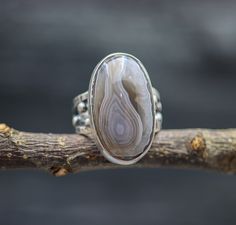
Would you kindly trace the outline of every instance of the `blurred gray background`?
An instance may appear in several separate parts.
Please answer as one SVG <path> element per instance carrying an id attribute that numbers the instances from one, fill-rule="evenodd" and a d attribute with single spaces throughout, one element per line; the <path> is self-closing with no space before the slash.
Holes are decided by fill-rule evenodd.
<path id="1" fill-rule="evenodd" d="M 112 0 L 81 1 L 77 0 L 38 0 L 0 0 L 0 121 L 20 130 L 42 132 L 71 133 L 73 129 L 71 123 L 71 103 L 74 96 L 87 90 L 91 72 L 99 60 L 110 53 L 118 51 L 130 53 L 139 58 L 147 68 L 154 86 L 160 90 L 164 107 L 164 129 L 197 127 L 220 128 L 236 127 L 235 115 L 236 111 L 236 1 L 158 0 L 128 0 L 124 1 Z M 123 224 L 136 225 L 157 225 L 174 224 L 203 225 L 236 224 L 236 177 L 211 172 L 174 170 L 176 169 L 125 169 L 119 170 L 88 172 L 60 178 L 55 178 L 42 172 L 30 171 L 0 171 L 0 225 L 76 225 L 80 224 L 97 225 L 119 225 Z"/>

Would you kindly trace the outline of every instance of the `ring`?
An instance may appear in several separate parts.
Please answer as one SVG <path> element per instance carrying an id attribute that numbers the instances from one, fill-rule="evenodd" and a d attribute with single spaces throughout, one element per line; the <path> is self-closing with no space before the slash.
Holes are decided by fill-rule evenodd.
<path id="1" fill-rule="evenodd" d="M 73 125 L 77 133 L 81 133 L 92 130 L 97 146 L 105 158 L 110 162 L 121 165 L 130 165 L 139 161 L 147 153 L 151 146 L 155 135 L 161 130 L 162 122 L 162 106 L 159 93 L 152 85 L 148 74 L 142 63 L 135 57 L 129 54 L 123 53 L 113 53 L 101 60 L 95 68 L 92 74 L 88 91 L 75 97 L 73 103 Z"/>

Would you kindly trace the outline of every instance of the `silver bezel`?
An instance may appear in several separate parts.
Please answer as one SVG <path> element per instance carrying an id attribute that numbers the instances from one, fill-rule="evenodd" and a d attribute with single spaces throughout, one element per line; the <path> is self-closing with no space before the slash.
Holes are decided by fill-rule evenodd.
<path id="1" fill-rule="evenodd" d="M 109 161 L 116 164 L 123 165 L 131 165 L 136 163 L 140 160 L 146 155 L 150 148 L 152 144 L 154 137 L 156 128 L 155 117 L 155 108 L 154 101 L 152 84 L 149 76 L 144 66 L 141 61 L 132 55 L 125 53 L 112 53 L 107 56 L 100 61 L 95 68 L 92 74 L 89 86 L 88 98 L 89 106 L 89 111 L 92 131 L 97 145 L 104 157 Z M 118 159 L 111 155 L 103 146 L 101 142 L 99 137 L 98 137 L 94 122 L 93 111 L 93 90 L 96 80 L 96 75 L 98 70 L 102 64 L 110 58 L 114 57 L 116 56 L 126 56 L 131 58 L 136 61 L 143 71 L 146 79 L 150 88 L 151 99 L 152 103 L 153 121 L 153 130 L 150 143 L 146 148 L 144 152 L 135 158 L 131 160 L 126 160 Z"/>

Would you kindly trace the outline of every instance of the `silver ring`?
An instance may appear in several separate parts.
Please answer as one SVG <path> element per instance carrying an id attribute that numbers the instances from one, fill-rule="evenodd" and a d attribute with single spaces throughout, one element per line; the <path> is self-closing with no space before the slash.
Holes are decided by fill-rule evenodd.
<path id="1" fill-rule="evenodd" d="M 162 106 L 159 93 L 156 89 L 152 87 L 148 73 L 142 63 L 135 57 L 129 54 L 123 53 L 113 53 L 101 60 L 95 68 L 92 74 L 89 87 L 89 91 L 75 97 L 73 103 L 73 125 L 77 133 L 85 133 L 92 130 L 97 146 L 106 159 L 113 163 L 123 165 L 130 165 L 139 161 L 147 153 L 151 146 L 155 135 L 161 130 L 162 122 Z"/>

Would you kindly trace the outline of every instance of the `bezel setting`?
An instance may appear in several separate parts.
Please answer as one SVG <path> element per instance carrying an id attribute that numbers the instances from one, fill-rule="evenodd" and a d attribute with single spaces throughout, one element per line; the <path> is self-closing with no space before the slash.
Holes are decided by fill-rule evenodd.
<path id="1" fill-rule="evenodd" d="M 90 118 L 90 125 L 92 129 L 93 135 L 95 139 L 97 145 L 104 157 L 109 161 L 116 164 L 123 165 L 130 165 L 136 163 L 140 160 L 146 155 L 150 148 L 152 144 L 155 134 L 156 131 L 160 129 L 160 127 L 157 127 L 162 123 L 156 123 L 156 108 L 154 98 L 154 94 L 150 78 L 149 77 L 148 73 L 143 65 L 141 61 L 132 55 L 125 53 L 114 53 L 107 56 L 100 61 L 95 68 L 92 74 L 89 86 L 88 97 L 88 107 Z M 94 92 L 96 83 L 97 75 L 99 68 L 107 61 L 111 58 L 118 57 L 120 57 L 123 56 L 130 58 L 136 62 L 140 67 L 144 75 L 148 85 L 150 93 L 150 96 L 152 107 L 153 126 L 149 144 L 145 147 L 144 151 L 136 157 L 132 159 L 127 160 L 121 159 L 112 155 L 103 145 L 101 142 L 95 126 L 94 119 L 93 111 L 94 105 Z"/>

